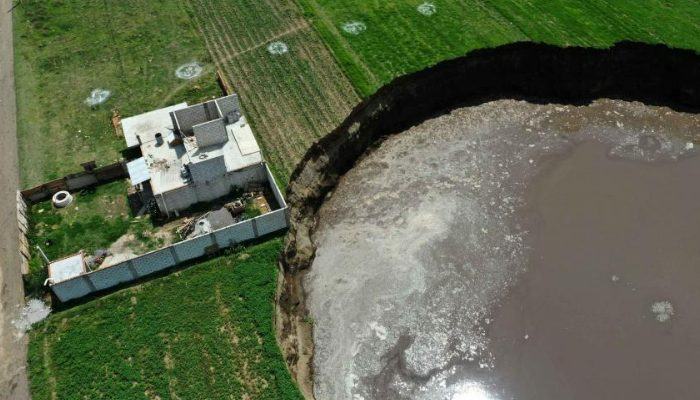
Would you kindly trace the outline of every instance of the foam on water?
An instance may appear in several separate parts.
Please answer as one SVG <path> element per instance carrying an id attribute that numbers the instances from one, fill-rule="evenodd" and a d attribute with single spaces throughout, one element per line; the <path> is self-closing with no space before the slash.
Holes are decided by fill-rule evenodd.
<path id="1" fill-rule="evenodd" d="M 455 385 L 454 392 L 451 397 L 451 400 L 498 400 L 496 396 L 495 396 L 486 388 L 481 384 L 477 382 L 468 382 Z"/>
<path id="2" fill-rule="evenodd" d="M 656 319 L 660 322 L 664 322 L 668 321 L 672 317 L 674 313 L 674 309 L 672 304 L 668 301 L 659 301 L 652 304 L 651 309 L 652 313 L 654 314 Z"/>

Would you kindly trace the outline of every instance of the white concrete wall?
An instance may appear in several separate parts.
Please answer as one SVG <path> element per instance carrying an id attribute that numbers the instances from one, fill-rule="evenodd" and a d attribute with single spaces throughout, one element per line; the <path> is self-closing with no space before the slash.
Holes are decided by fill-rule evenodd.
<path id="1" fill-rule="evenodd" d="M 227 172 L 225 160 L 223 155 L 216 157 L 212 157 L 188 164 L 188 167 L 194 183 L 207 182 L 211 182 L 218 179 L 226 174 Z"/>
<path id="2" fill-rule="evenodd" d="M 254 182 L 271 182 L 272 189 L 276 196 L 282 196 L 273 180 L 269 180 L 271 177 L 265 164 L 259 164 L 237 171 L 227 173 L 219 178 L 211 181 L 202 181 L 155 196 L 159 208 L 163 213 L 167 213 L 171 215 L 176 211 L 181 211 L 186 209 L 197 203 L 212 201 L 229 194 L 234 186 L 241 187 L 245 187 L 247 183 Z"/>
<path id="3" fill-rule="evenodd" d="M 187 186 L 180 188 L 160 194 L 155 196 L 159 209 L 164 213 L 172 215 L 174 211 L 183 210 L 198 202 L 196 192 L 194 186 Z"/>
<path id="4" fill-rule="evenodd" d="M 286 208 L 282 208 L 260 216 L 256 217 L 254 223 L 257 232 L 257 236 L 263 236 L 278 231 L 287 227 Z"/>
<path id="5" fill-rule="evenodd" d="M 224 174 L 219 179 L 209 182 L 198 182 L 194 184 L 194 190 L 196 194 L 197 202 L 206 202 L 214 200 L 226 195 L 232 191 L 232 185 Z"/>
<path id="6" fill-rule="evenodd" d="M 229 247 L 284 229 L 288 226 L 286 216 L 287 208 L 282 208 L 249 220 L 243 221 L 199 237 L 179 242 L 172 245 L 134 258 L 116 265 L 108 267 L 95 271 L 52 285 L 51 289 L 62 302 L 80 298 L 92 293 L 111 288 L 175 266 L 181 263 L 199 258 L 212 251 Z"/>
<path id="7" fill-rule="evenodd" d="M 272 191 L 274 196 L 278 203 L 281 208 L 285 208 L 287 205 L 285 200 L 268 166 L 265 163 L 264 170 L 267 179 L 271 184 Z"/>
<path id="8" fill-rule="evenodd" d="M 205 108 L 203 104 L 197 104 L 199 105 L 194 105 L 187 108 L 175 111 L 173 113 L 177 120 L 177 127 L 184 133 L 190 135 L 193 133 L 193 126 L 207 120 L 207 116 Z M 172 121 L 175 125 L 175 120 Z"/>
<path id="9" fill-rule="evenodd" d="M 228 138 L 223 118 L 219 118 L 214 120 L 195 125 L 193 127 L 193 131 L 197 142 L 197 146 L 201 148 L 212 145 L 227 142 Z"/>

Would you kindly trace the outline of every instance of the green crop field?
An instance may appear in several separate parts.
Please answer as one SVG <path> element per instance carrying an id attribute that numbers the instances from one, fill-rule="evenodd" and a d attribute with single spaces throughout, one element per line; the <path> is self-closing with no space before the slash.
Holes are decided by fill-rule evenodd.
<path id="1" fill-rule="evenodd" d="M 291 0 L 187 0 L 189 13 L 198 26 L 214 60 L 240 95 L 244 110 L 276 175 L 285 182 L 298 161 L 313 141 L 329 132 L 346 116 L 359 99 L 354 90 L 315 31 L 304 18 L 296 3 Z M 274 42 L 281 42 L 287 49 L 281 54 L 271 54 L 267 47 Z"/>
<path id="2" fill-rule="evenodd" d="M 300 399 L 299 394 L 286 369 L 275 339 L 272 321 L 276 273 L 275 260 L 281 248 L 281 239 L 274 240 L 206 262 L 163 278 L 54 314 L 32 330 L 29 351 L 29 369 L 33 399 L 264 399 Z"/>
<path id="3" fill-rule="evenodd" d="M 101 166 L 119 159 L 119 152 L 124 146 L 123 138 L 117 137 L 110 121 L 112 110 L 118 110 L 122 116 L 129 116 L 179 101 L 197 102 L 213 95 L 221 95 L 215 80 L 214 67 L 203 44 L 178 0 L 63 1 L 22 0 L 14 10 L 18 130 L 22 185 L 28 187 L 81 170 L 80 163 L 95 159 Z M 176 78 L 175 71 L 179 65 L 195 60 L 208 67 L 198 79 L 187 81 Z M 111 91 L 113 96 L 102 105 L 92 108 L 85 104 L 85 100 L 97 87 Z"/>
<path id="4" fill-rule="evenodd" d="M 696 0 L 484 0 L 403 0 L 370 1 L 363 0 L 299 0 L 307 15 L 333 52 L 345 72 L 361 94 L 366 96 L 395 77 L 424 68 L 443 60 L 460 56 L 471 50 L 525 40 L 561 45 L 608 46 L 619 40 L 634 40 L 700 50 L 700 2 Z M 346 32 L 342 27 L 353 22 L 364 24 L 364 29 L 354 30 L 355 34 Z"/>

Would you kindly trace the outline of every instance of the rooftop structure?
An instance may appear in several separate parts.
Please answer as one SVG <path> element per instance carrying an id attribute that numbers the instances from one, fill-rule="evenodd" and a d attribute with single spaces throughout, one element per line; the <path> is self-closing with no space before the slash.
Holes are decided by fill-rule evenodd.
<path id="1" fill-rule="evenodd" d="M 175 105 L 159 109 L 121 120 L 122 127 L 126 143 L 128 148 L 138 146 L 143 142 L 151 141 L 155 139 L 155 134 L 159 132 L 172 132 L 174 129 L 170 116 L 170 112 L 182 109 L 187 108 L 188 104 L 184 102 Z"/>
<path id="2" fill-rule="evenodd" d="M 86 267 L 83 253 L 81 252 L 74 255 L 57 260 L 50 263 L 48 269 L 49 275 L 49 279 L 52 283 L 56 283 L 70 279 L 80 275 L 86 272 Z"/>
<path id="3" fill-rule="evenodd" d="M 241 186 L 250 181 L 265 180 L 262 155 L 252 131 L 241 111 L 236 94 L 192 106 L 182 103 L 121 120 L 127 147 L 139 146 L 143 157 L 127 163 L 132 185 L 142 185 L 148 183 L 161 211 L 168 214 L 182 210 L 198 202 L 209 201 L 228 194 L 234 186 Z"/>

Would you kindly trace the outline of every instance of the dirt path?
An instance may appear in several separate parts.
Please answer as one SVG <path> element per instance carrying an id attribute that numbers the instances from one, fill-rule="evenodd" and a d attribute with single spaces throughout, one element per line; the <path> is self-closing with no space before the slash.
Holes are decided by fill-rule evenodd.
<path id="1" fill-rule="evenodd" d="M 4 227 L 0 232 L 0 399 L 29 400 L 28 381 L 26 371 L 26 338 L 17 336 L 16 331 L 11 322 L 18 312 L 18 305 L 23 302 L 23 289 L 20 271 L 18 232 L 16 212 L 16 190 L 19 186 L 16 128 L 16 107 L 14 86 L 12 16 L 9 11 L 12 6 L 12 0 L 0 0 L 0 152 L 0 187 L 0 202 L 3 206 L 0 210 L 0 226 Z"/>

